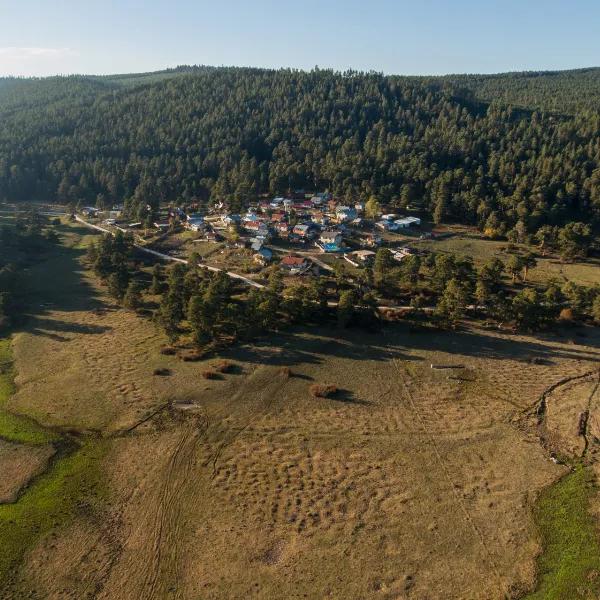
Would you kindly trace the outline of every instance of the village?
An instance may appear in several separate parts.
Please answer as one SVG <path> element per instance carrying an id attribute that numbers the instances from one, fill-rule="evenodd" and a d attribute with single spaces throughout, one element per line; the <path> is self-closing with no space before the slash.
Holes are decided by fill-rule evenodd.
<path id="1" fill-rule="evenodd" d="M 296 191 L 284 197 L 266 198 L 249 205 L 245 214 L 231 213 L 225 203 L 217 203 L 202 212 L 196 204 L 185 209 L 178 207 L 167 207 L 160 210 L 158 218 L 150 223 L 132 222 L 122 219 L 122 206 L 114 206 L 112 211 L 102 212 L 93 207 L 84 207 L 80 211 L 84 217 L 110 228 L 133 232 L 145 246 L 175 258 L 190 259 L 220 268 L 232 269 L 250 276 L 259 276 L 266 267 L 277 263 L 283 273 L 291 276 L 310 275 L 336 271 L 340 260 L 344 260 L 349 272 L 372 265 L 378 248 L 384 246 L 389 248 L 395 261 L 401 262 L 408 255 L 419 252 L 414 242 L 434 237 L 433 233 L 424 229 L 420 216 L 397 214 L 374 210 L 361 201 L 350 205 L 333 198 L 329 192 L 313 193 Z"/>

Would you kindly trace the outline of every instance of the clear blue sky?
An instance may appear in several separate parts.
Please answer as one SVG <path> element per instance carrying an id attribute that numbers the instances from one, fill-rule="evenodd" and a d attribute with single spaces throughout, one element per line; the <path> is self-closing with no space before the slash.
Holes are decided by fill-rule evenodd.
<path id="1" fill-rule="evenodd" d="M 0 75 L 45 75 L 59 73 L 112 73 L 156 70 L 181 64 L 238 65 L 269 67 L 325 68 L 370 70 L 402 74 L 429 74 L 577 68 L 600 65 L 600 0 L 243 0 L 0 0 Z"/>

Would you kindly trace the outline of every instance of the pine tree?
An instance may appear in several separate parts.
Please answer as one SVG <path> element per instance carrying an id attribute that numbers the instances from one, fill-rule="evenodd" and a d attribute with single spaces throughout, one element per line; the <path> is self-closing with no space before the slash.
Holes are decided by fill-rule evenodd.
<path id="1" fill-rule="evenodd" d="M 139 309 L 143 304 L 141 292 L 141 286 L 138 282 L 134 280 L 129 283 L 128 287 L 123 299 L 123 305 L 127 308 L 135 311 Z"/>

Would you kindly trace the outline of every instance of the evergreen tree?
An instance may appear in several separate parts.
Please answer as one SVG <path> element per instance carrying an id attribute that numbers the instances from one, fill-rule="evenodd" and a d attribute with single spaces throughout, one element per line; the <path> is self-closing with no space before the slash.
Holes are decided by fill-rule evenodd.
<path id="1" fill-rule="evenodd" d="M 447 284 L 438 302 L 434 313 L 445 322 L 455 326 L 458 321 L 464 317 L 466 309 L 470 299 L 468 286 L 464 282 L 453 278 Z"/>
<path id="2" fill-rule="evenodd" d="M 356 300 L 355 292 L 352 290 L 345 290 L 340 295 L 337 310 L 337 321 L 340 328 L 348 327 L 354 315 L 354 307 Z"/>
<path id="3" fill-rule="evenodd" d="M 133 310 L 137 310 L 142 307 L 143 304 L 141 292 L 141 286 L 139 282 L 135 281 L 130 281 L 123 299 L 123 305 L 127 308 Z"/>

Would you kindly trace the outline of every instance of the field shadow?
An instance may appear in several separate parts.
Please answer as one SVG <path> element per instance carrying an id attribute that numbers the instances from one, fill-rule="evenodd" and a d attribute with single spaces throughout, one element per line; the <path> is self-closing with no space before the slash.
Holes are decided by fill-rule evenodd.
<path id="1" fill-rule="evenodd" d="M 419 352 L 443 352 L 460 356 L 502 361 L 508 359 L 532 364 L 551 365 L 563 359 L 600 362 L 600 334 L 591 328 L 580 337 L 573 332 L 568 339 L 558 332 L 527 336 L 474 328 L 466 328 L 458 331 L 428 330 L 415 334 L 408 323 L 394 323 L 386 326 L 378 334 L 368 334 L 359 330 L 340 330 L 333 328 L 305 329 L 279 333 L 266 340 L 231 349 L 227 354 L 232 358 L 252 364 L 294 368 L 298 365 L 321 365 L 331 358 L 340 358 L 358 361 L 386 361 L 397 360 L 417 362 L 425 360 Z M 302 377 L 295 372 L 293 377 Z"/>
<path id="2" fill-rule="evenodd" d="M 599 336 L 585 335 L 581 344 L 572 343 L 570 347 L 564 346 L 569 340 L 561 339 L 560 334 L 552 333 L 534 336 L 487 332 L 481 329 L 466 329 L 458 331 L 448 331 L 438 330 L 428 334 L 408 335 L 406 326 L 401 324 L 390 326 L 388 338 L 393 344 L 404 346 L 405 337 L 410 347 L 417 350 L 432 351 L 441 351 L 480 358 L 501 360 L 510 359 L 551 364 L 560 359 L 600 361 Z"/>
<path id="3" fill-rule="evenodd" d="M 77 323 L 58 320 L 34 317 L 30 317 L 27 326 L 27 331 L 35 335 L 51 338 L 56 341 L 69 341 L 70 338 L 59 334 L 61 333 L 82 334 L 101 334 L 112 330 L 111 327 L 105 326 Z"/>
<path id="4" fill-rule="evenodd" d="M 331 357 L 337 357 L 360 361 L 386 361 L 392 359 L 417 361 L 422 359 L 406 353 L 401 347 L 392 347 L 380 341 L 386 341 L 381 332 L 370 334 L 360 330 L 341 330 L 321 327 L 300 329 L 276 334 L 267 341 L 261 340 L 230 351 L 231 357 L 248 363 L 292 367 L 298 364 L 321 364 Z"/>
<path id="5" fill-rule="evenodd" d="M 106 303 L 101 299 L 84 275 L 85 267 L 83 263 L 85 249 L 68 245 L 64 243 L 53 247 L 25 270 L 23 278 L 24 282 L 22 295 L 24 308 L 21 329 L 36 335 L 44 336 L 59 341 L 66 341 L 65 333 L 100 334 L 107 332 L 111 328 L 82 322 L 70 322 L 53 317 L 58 312 L 95 312 L 111 310 L 115 307 Z M 87 229 L 80 234 L 90 234 Z"/>

